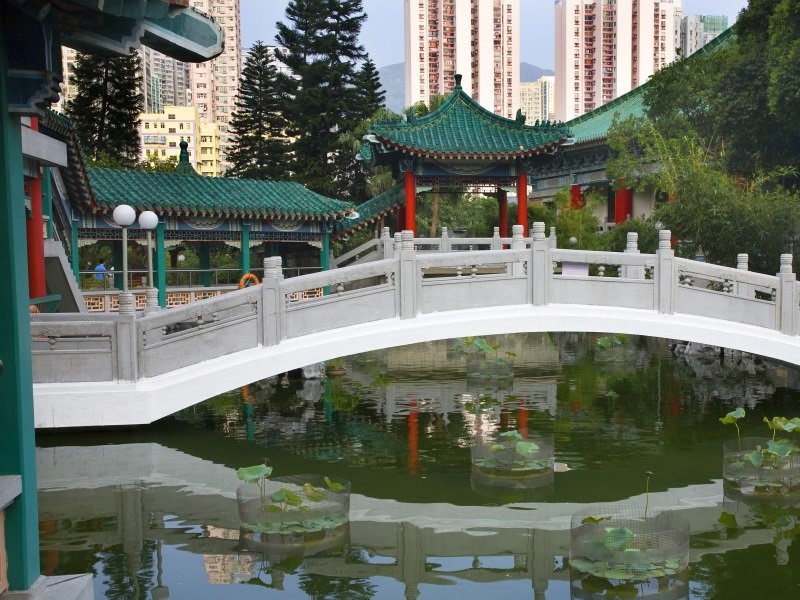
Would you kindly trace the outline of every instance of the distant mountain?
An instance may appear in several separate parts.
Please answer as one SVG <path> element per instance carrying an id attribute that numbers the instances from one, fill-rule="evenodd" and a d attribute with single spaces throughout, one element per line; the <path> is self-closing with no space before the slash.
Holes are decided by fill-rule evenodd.
<path id="1" fill-rule="evenodd" d="M 395 112 L 400 113 L 404 107 L 404 78 L 405 76 L 404 63 L 400 63 L 392 64 L 378 69 L 379 77 L 383 88 L 386 94 L 385 99 L 386 107 Z"/>
<path id="2" fill-rule="evenodd" d="M 544 69 L 526 62 L 522 62 L 520 65 L 520 80 L 523 82 L 533 82 L 537 80 L 542 76 L 547 75 L 554 75 L 554 71 L 548 69 Z"/>
<path id="3" fill-rule="evenodd" d="M 385 99 L 386 107 L 395 112 L 401 112 L 404 107 L 405 98 L 404 93 L 404 78 L 405 74 L 404 63 L 396 63 L 378 69 L 380 80 L 383 88 L 386 93 Z M 548 69 L 544 69 L 528 63 L 522 62 L 520 66 L 520 76 L 522 82 L 531 82 L 535 81 L 544 75 L 554 75 L 553 71 Z"/>

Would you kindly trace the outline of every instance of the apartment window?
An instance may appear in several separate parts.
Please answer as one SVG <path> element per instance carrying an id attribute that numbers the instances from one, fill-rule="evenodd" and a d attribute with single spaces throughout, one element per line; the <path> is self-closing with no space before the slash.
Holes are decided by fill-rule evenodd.
<path id="1" fill-rule="evenodd" d="M 169 128 L 168 132 L 171 134 L 175 134 L 176 133 L 176 129 L 174 128 Z"/>
<path id="2" fill-rule="evenodd" d="M 172 148 L 176 147 L 176 142 L 172 141 L 168 144 L 170 148 Z"/>
<path id="3" fill-rule="evenodd" d="M 168 119 L 172 119 L 171 120 L 175 119 L 175 114 L 168 114 Z"/>
<path id="4" fill-rule="evenodd" d="M 150 128 L 150 124 L 149 122 L 145 122 L 144 127 L 145 129 L 149 129 Z"/>
<path id="5" fill-rule="evenodd" d="M 182 130 L 184 129 L 184 123 L 180 123 L 179 125 L 179 129 Z"/>

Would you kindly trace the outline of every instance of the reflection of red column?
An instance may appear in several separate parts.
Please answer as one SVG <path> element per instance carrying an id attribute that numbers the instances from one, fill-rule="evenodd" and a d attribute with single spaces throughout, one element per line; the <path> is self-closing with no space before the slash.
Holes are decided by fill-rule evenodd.
<path id="1" fill-rule="evenodd" d="M 583 205 L 583 197 L 580 186 L 581 185 L 575 184 L 571 186 L 570 193 L 570 208 L 575 209 L 580 209 Z"/>
<path id="2" fill-rule="evenodd" d="M 498 190 L 498 211 L 499 231 L 500 237 L 508 237 L 508 217 L 507 212 L 508 206 L 506 190 Z"/>
<path id="3" fill-rule="evenodd" d="M 501 410 L 500 415 L 499 424 L 502 431 L 507 431 L 509 422 L 509 413 L 508 408 L 504 407 Z"/>
<path id="4" fill-rule="evenodd" d="M 407 461 L 409 473 L 413 475 L 417 474 L 419 457 L 419 430 L 418 415 L 416 401 L 410 402 L 410 411 L 408 417 L 408 461 Z"/>
<path id="5" fill-rule="evenodd" d="M 632 214 L 633 204 L 633 191 L 629 188 L 623 188 L 616 191 L 615 194 L 614 219 L 616 224 L 624 223 Z"/>
<path id="6" fill-rule="evenodd" d="M 31 217 L 26 220 L 26 231 L 28 262 L 29 288 L 31 298 L 38 298 L 46 295 L 44 256 L 42 197 L 41 175 L 37 173 L 36 177 L 28 179 L 31 204 Z M 31 129 L 38 130 L 38 121 L 37 117 L 31 117 Z"/>
<path id="7" fill-rule="evenodd" d="M 523 438 L 527 439 L 528 435 L 528 409 L 524 406 L 519 406 L 517 413 L 517 431 L 521 434 Z"/>
<path id="8" fill-rule="evenodd" d="M 404 230 L 409 230 L 415 233 L 415 209 L 416 191 L 415 176 L 413 171 L 405 171 L 405 217 Z"/>
<path id="9" fill-rule="evenodd" d="M 523 226 L 523 236 L 527 237 L 528 233 L 527 216 L 527 173 L 522 172 L 518 175 L 517 184 L 517 217 L 516 224 Z"/>

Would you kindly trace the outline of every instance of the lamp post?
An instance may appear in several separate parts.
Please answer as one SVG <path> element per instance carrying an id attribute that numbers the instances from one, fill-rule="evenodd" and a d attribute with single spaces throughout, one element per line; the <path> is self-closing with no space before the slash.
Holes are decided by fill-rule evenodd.
<path id="1" fill-rule="evenodd" d="M 152 231 L 158 226 L 158 216 L 153 212 L 148 210 L 142 212 L 139 216 L 138 220 L 140 227 L 146 231 L 147 247 L 148 286 L 146 293 L 147 300 L 145 305 L 149 308 L 154 308 L 158 307 L 158 290 L 154 283 L 153 276 L 152 253 Z"/>
<path id="2" fill-rule="evenodd" d="M 123 278 L 123 287 L 122 292 L 119 296 L 119 314 L 132 315 L 135 311 L 133 295 L 129 292 L 128 285 L 128 259 L 127 228 L 134 223 L 136 216 L 135 210 L 129 205 L 123 204 L 116 207 L 113 212 L 113 221 L 122 228 L 122 256 Z"/>

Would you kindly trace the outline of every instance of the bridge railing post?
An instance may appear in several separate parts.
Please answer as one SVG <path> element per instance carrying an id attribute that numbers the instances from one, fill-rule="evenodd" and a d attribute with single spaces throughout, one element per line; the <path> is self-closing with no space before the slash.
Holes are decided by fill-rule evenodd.
<path id="1" fill-rule="evenodd" d="M 404 230 L 401 234 L 401 240 L 399 254 L 399 317 L 402 319 L 413 318 L 417 312 L 416 300 L 417 292 L 417 282 L 416 273 L 417 269 L 416 256 L 413 239 L 413 232 L 409 230 Z"/>
<path id="2" fill-rule="evenodd" d="M 777 298 L 777 310 L 779 317 L 779 328 L 781 333 L 793 336 L 797 334 L 798 297 L 796 275 L 792 270 L 793 254 L 782 254 L 780 257 L 780 270 L 778 274 L 779 282 L 779 288 Z"/>
<path id="3" fill-rule="evenodd" d="M 621 275 L 623 278 L 636 279 L 644 279 L 644 265 L 623 265 Z M 638 245 L 638 232 L 627 232 L 626 247 L 624 251 L 625 254 L 639 254 L 640 252 Z"/>
<path id="4" fill-rule="evenodd" d="M 752 285 L 737 280 L 735 284 L 735 295 L 739 297 L 750 299 L 754 299 L 754 289 Z M 746 253 L 737 254 L 737 270 L 749 271 L 749 255 Z"/>
<path id="5" fill-rule="evenodd" d="M 512 237 L 511 250 L 525 250 L 526 246 L 526 241 L 523 235 L 523 226 L 516 224 L 512 226 Z M 517 261 L 512 264 L 512 275 L 521 275 L 523 272 L 523 265 Z"/>
<path id="6" fill-rule="evenodd" d="M 550 282 L 553 275 L 550 242 L 545 236 L 545 224 L 541 222 L 534 222 L 532 226 L 531 265 L 529 269 L 531 290 L 531 297 L 533 305 L 546 305 L 549 301 L 549 294 Z"/>
<path id="7" fill-rule="evenodd" d="M 265 346 L 275 346 L 282 340 L 285 329 L 286 303 L 281 288 L 281 283 L 283 279 L 282 260 L 280 256 L 263 258 L 264 275 L 262 289 L 260 318 L 261 322 L 260 335 L 260 343 Z"/>
<path id="8" fill-rule="evenodd" d="M 140 349 L 138 339 L 140 338 L 136 334 L 136 318 L 135 314 L 119 314 L 117 317 L 117 349 L 116 357 L 117 363 L 117 379 L 124 381 L 136 381 L 138 378 L 138 361 Z"/>
<path id="9" fill-rule="evenodd" d="M 655 296 L 654 300 L 655 308 L 658 312 L 665 314 L 673 314 L 674 310 L 674 299 L 675 295 L 676 279 L 673 272 L 674 268 L 674 251 L 671 247 L 671 231 L 663 229 L 659 231 L 659 243 L 656 255 L 655 280 L 654 290 Z"/>
<path id="10" fill-rule="evenodd" d="M 449 233 L 447 227 L 442 227 L 441 236 L 440 248 L 440 252 L 451 252 L 451 242 L 449 237 Z"/>
<path id="11" fill-rule="evenodd" d="M 551 249 L 557 249 L 557 234 L 555 226 L 551 226 L 548 239 L 549 243 Z"/>
<path id="12" fill-rule="evenodd" d="M 493 227 L 493 234 L 491 244 L 491 250 L 500 250 L 503 248 L 501 239 L 500 234 L 500 227 Z"/>
<path id="13" fill-rule="evenodd" d="M 390 233 L 390 227 L 383 227 L 381 235 L 381 244 L 382 258 L 384 259 L 393 258 L 394 254 L 394 240 Z"/>

